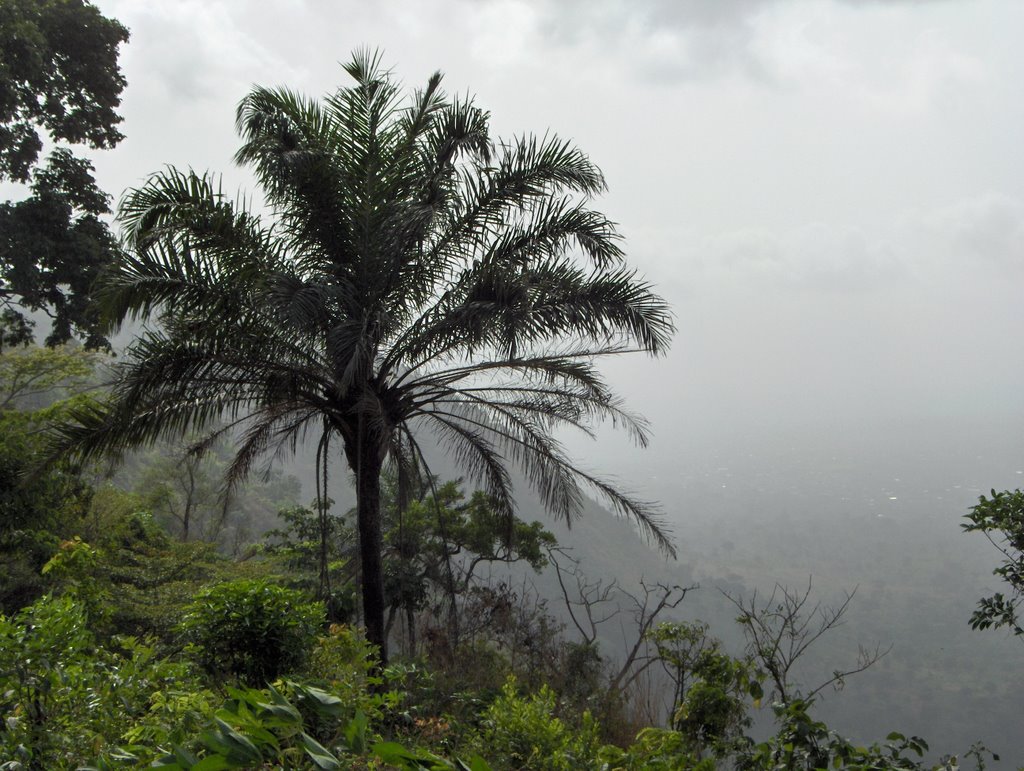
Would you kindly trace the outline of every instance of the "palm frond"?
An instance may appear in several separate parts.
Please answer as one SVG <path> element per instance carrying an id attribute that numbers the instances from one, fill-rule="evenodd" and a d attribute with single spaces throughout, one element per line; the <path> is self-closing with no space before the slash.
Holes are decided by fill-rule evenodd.
<path id="1" fill-rule="evenodd" d="M 311 422 L 322 417 L 319 412 L 299 405 L 275 404 L 252 413 L 248 426 L 239 439 L 237 448 L 225 474 L 225 480 L 230 491 L 249 476 L 254 464 L 272 449 L 278 455 L 285 449 L 296 450 L 301 434 Z"/>
<path id="2" fill-rule="evenodd" d="M 587 483 L 604 500 L 612 506 L 613 510 L 633 520 L 640 526 L 641 532 L 667 556 L 676 559 L 677 551 L 671 537 L 671 532 L 665 523 L 660 507 L 653 503 L 635 498 L 623 492 L 613 484 L 573 467 L 573 471 Z"/>
<path id="3" fill-rule="evenodd" d="M 515 512 L 515 504 L 511 480 L 503 458 L 485 432 L 463 425 L 440 412 L 432 412 L 429 416 L 432 420 L 431 430 L 455 460 L 466 472 L 470 480 L 476 483 L 483 483 L 485 491 L 494 501 L 499 513 L 510 516 Z"/>
<path id="4" fill-rule="evenodd" d="M 316 424 L 326 441 L 340 436 L 350 467 L 390 458 L 407 484 L 424 473 L 423 432 L 429 432 L 509 518 L 515 506 L 510 466 L 518 467 L 554 514 L 571 522 L 592 490 L 629 518 L 666 553 L 674 553 L 656 509 L 575 466 L 556 437 L 569 428 L 591 435 L 602 420 L 624 428 L 641 446 L 647 442 L 647 424 L 624 407 L 597 370 L 600 359 L 627 352 L 664 353 L 674 332 L 672 312 L 647 281 L 627 266 L 616 225 L 590 205 L 606 184 L 600 169 L 576 145 L 553 134 L 495 141 L 489 133 L 489 115 L 467 97 L 448 98 L 436 73 L 408 99 L 378 53 L 364 49 L 344 66 L 351 83 L 322 99 L 311 99 L 284 88 L 255 88 L 237 107 L 238 162 L 252 168 L 270 213 L 224 196 L 218 176 L 166 168 L 123 199 L 120 214 L 128 253 L 102 279 L 101 293 L 112 325 L 134 316 L 159 322 L 130 347 L 116 370 L 117 380 L 105 405 L 82 407 L 56 439 L 78 457 L 91 457 L 178 434 L 199 435 L 197 451 L 228 432 L 239 434 L 239 446 L 227 473 L 231 486 L 259 463 L 289 451 Z M 374 527 L 374 512 L 360 508 L 360 527 Z M 383 603 L 382 577 L 373 576 L 375 596 Z M 380 562 L 369 545 L 367 560 Z"/>
<path id="5" fill-rule="evenodd" d="M 441 410 L 434 405 L 419 413 L 450 431 L 470 437 L 476 443 L 484 445 L 493 453 L 498 444 L 504 448 L 508 457 L 523 468 L 531 485 L 549 509 L 570 524 L 582 509 L 583 499 L 579 483 L 583 482 L 613 507 L 615 511 L 635 521 L 646 537 L 668 556 L 675 557 L 676 551 L 657 507 L 626 494 L 610 483 L 584 471 L 569 461 L 560 448 L 545 432 L 532 429 L 527 423 L 514 419 L 506 422 L 501 426 L 483 416 L 473 418 L 468 411 Z"/>

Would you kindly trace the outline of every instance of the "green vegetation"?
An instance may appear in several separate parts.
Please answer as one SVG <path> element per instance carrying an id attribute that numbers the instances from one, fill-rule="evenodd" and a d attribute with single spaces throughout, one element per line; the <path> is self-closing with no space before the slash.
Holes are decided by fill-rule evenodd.
<path id="1" fill-rule="evenodd" d="M 468 100 L 445 98 L 437 74 L 402 107 L 399 87 L 374 56 L 359 54 L 346 68 L 356 84 L 315 103 L 283 90 L 255 89 L 239 107 L 240 161 L 253 167 L 273 212 L 267 221 L 224 198 L 212 178 L 170 169 L 127 197 L 121 213 L 128 251 L 122 254 L 99 217 L 108 211 L 87 164 L 59 146 L 40 169 L 41 129 L 53 140 L 111 148 L 120 138 L 115 110 L 123 84 L 115 57 L 128 32 L 82 0 L 11 0 L 0 7 L 0 177 L 32 184 L 28 200 L 0 206 L 0 546 L 0 771 L 292 769 L 631 770 L 957 769 L 957 756 L 926 761 L 927 742 L 895 732 L 871 744 L 843 738 L 816 716 L 821 695 L 882 658 L 880 648 L 808 685 L 795 664 L 844 618 L 853 594 L 833 608 L 780 585 L 767 598 L 730 594 L 747 647 L 732 652 L 704 622 L 680 620 L 692 586 L 589 578 L 549 530 L 515 516 L 508 463 L 519 464 L 544 505 L 567 520 L 582 507 L 589 486 L 671 553 L 672 548 L 649 507 L 575 466 L 551 432 L 608 417 L 645 442 L 645 423 L 624 410 L 593 367 L 595 358 L 631 349 L 660 354 L 673 334 L 669 308 L 624 262 L 614 225 L 588 205 L 605 184 L 599 171 L 580 150 L 555 137 L 491 140 L 485 113 Z M 1018 491 L 980 499 L 964 529 L 984 532 L 1006 558 L 994 573 L 1013 589 L 982 600 L 970 623 L 1022 633 L 1017 614 L 1024 590 L 1024 496 Z M 86 303 L 99 268 L 113 260 L 100 287 L 109 326 L 134 316 L 160 322 L 129 346 L 109 387 L 96 387 L 102 356 L 60 343 L 82 336 L 86 349 L 105 345 L 99 311 Z M 313 506 L 296 506 L 297 483 L 270 473 L 247 487 L 242 479 L 269 452 L 295 448 L 307 429 L 318 441 Z M 338 517 L 326 489 L 335 440 L 355 477 L 356 509 Z M 428 428 L 469 476 L 470 486 L 432 476 L 419 443 Z M 24 310 L 52 312 L 51 348 L 36 348 Z M 563 621 L 527 580 L 546 572 L 564 604 Z M 139 446 L 114 478 L 90 463 Z M 622 661 L 607 649 L 609 624 L 626 640 Z M 963 756 L 981 770 L 992 754 L 977 744 Z M 75 453 L 54 454 L 56 435 Z"/>
<path id="2" fill-rule="evenodd" d="M 621 746 L 605 742 L 608 726 L 547 683 L 527 691 L 510 674 L 501 687 L 460 694 L 475 703 L 475 712 L 459 719 L 452 711 L 431 712 L 431 671 L 410 663 L 377 671 L 372 650 L 348 627 L 332 627 L 313 639 L 293 619 L 316 616 L 311 606 L 299 606 L 278 619 L 283 634 L 258 636 L 275 628 L 275 620 L 252 613 L 253 606 L 282 611 L 295 597 L 264 582 L 223 585 L 196 600 L 186 615 L 185 630 L 204 625 L 204 650 L 160 655 L 152 645 L 131 637 L 98 638 L 91 628 L 90 614 L 74 592 L 45 597 L 10 618 L 0 618 L 0 707 L 5 721 L 0 741 L 9 769 L 122 768 L 254 768 L 611 769 L 710 769 L 722 766 L 755 769 L 914 769 L 955 767 L 955 757 L 935 767 L 920 761 L 928 746 L 923 740 L 891 733 L 883 743 L 858 747 L 810 716 L 812 702 L 799 698 L 775 704 L 776 734 L 758 743 L 741 732 L 753 708 L 744 691 L 765 676 L 747 660 L 734 659 L 712 647 L 701 652 L 691 677 L 693 682 L 673 720 L 678 728 L 645 727 Z M 195 620 L 196 608 L 238 599 L 236 618 Z M 273 656 L 276 640 L 312 647 L 311 656 Z M 245 625 L 255 630 L 251 638 L 228 646 L 234 632 Z M 206 675 L 192 665 L 193 653 L 205 653 Z M 266 655 L 253 643 L 270 640 Z M 981 768 L 984 748 L 972 748 Z M 261 674 L 275 679 L 255 685 Z"/>
<path id="3" fill-rule="evenodd" d="M 190 645 L 190 652 L 207 672 L 215 677 L 232 677 L 251 685 L 275 681 L 282 674 L 299 670 L 309 656 L 318 630 L 324 623 L 323 605 L 304 602 L 300 593 L 261 581 L 240 580 L 221 584 L 202 591 L 188 607 L 180 627 L 183 639 Z"/>
<path id="4" fill-rule="evenodd" d="M 29 603 L 45 591 L 40 570 L 54 554 L 61 540 L 69 537 L 88 519 L 92 490 L 68 464 L 43 465 L 47 455 L 45 430 L 53 421 L 63 419 L 72 406 L 91 400 L 87 394 L 78 393 L 91 374 L 94 357 L 84 352 L 60 349 L 25 348 L 5 351 L 0 355 L 0 610 L 15 610 Z"/>
<path id="5" fill-rule="evenodd" d="M 541 525 L 503 516 L 492 496 L 428 478 L 401 498 L 397 477 L 382 478 L 388 616 L 403 655 L 386 667 L 358 629 L 357 602 L 334 600 L 331 625 L 316 595 L 324 523 L 333 598 L 358 595 L 356 534 L 345 519 L 301 507 L 283 508 L 279 528 L 234 559 L 211 543 L 184 539 L 175 522 L 153 518 L 143 463 L 126 491 L 69 466 L 44 466 L 43 428 L 85 401 L 96 356 L 74 351 L 29 348 L 3 354 L 0 377 L 13 473 L 8 477 L 4 614 L 0 621 L 0 746 L 7 769 L 228 768 L 645 769 L 927 768 L 924 740 L 894 734 L 871 746 L 848 741 L 812 715 L 818 688 L 803 688 L 792 665 L 810 643 L 839 623 L 849 601 L 828 609 L 810 601 L 810 590 L 735 600 L 751 647 L 737 655 L 729 652 L 704 623 L 660 620 L 660 613 L 680 606 L 690 589 L 650 584 L 632 599 L 636 611 L 617 618 L 637 628 L 637 654 L 624 664 L 603 652 L 599 632 L 612 586 L 587 580 Z M 571 640 L 542 599 L 480 569 L 497 563 L 556 572 L 582 642 Z M 659 690 L 658 669 L 664 671 L 668 710 L 645 713 L 642 686 Z M 771 719 L 776 727 L 766 740 L 751 736 L 753 718 Z M 981 766 L 986 751 L 977 746 L 972 755 Z M 761 706 L 770 685 L 772 708 Z"/>
<path id="6" fill-rule="evenodd" d="M 1011 592 L 1009 596 L 999 592 L 981 599 L 970 620 L 972 628 L 981 629 L 1005 627 L 1010 629 L 1014 635 L 1024 635 L 1018 613 L 1019 606 L 1024 599 L 1024 494 L 1020 489 L 1013 491 L 991 492 L 991 498 L 980 497 L 979 502 L 967 516 L 962 528 L 967 532 L 981 532 L 1003 556 L 1003 560 L 993 573 L 1009 586 Z"/>

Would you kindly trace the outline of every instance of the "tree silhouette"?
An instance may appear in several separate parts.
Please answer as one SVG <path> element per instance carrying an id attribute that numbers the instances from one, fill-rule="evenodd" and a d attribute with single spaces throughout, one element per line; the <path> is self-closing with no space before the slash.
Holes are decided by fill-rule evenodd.
<path id="1" fill-rule="evenodd" d="M 597 373 L 596 359 L 628 351 L 664 352 L 674 331 L 669 307 L 625 262 L 615 225 L 587 204 L 606 185 L 599 169 L 575 146 L 553 135 L 491 141 L 487 114 L 465 98 L 446 98 L 437 73 L 407 100 L 377 54 L 359 52 L 345 68 L 355 83 L 317 102 L 283 89 L 256 88 L 239 105 L 236 124 L 244 141 L 235 160 L 252 168 L 266 197 L 266 214 L 226 198 L 212 175 L 168 169 L 125 198 L 120 215 L 129 254 L 106 277 L 101 290 L 106 313 L 115 324 L 130 316 L 160 319 L 126 351 L 109 402 L 102 408 L 83 412 L 62 433 L 82 457 L 190 431 L 238 432 L 239 449 L 228 471 L 229 481 L 240 479 L 269 453 L 292 449 L 307 433 L 319 437 L 318 463 L 326 463 L 337 443 L 355 476 L 364 619 L 368 637 L 385 655 L 380 476 L 384 463 L 393 463 L 401 485 L 425 470 L 424 441 L 440 444 L 510 517 L 514 506 L 509 463 L 520 468 L 554 514 L 571 519 L 588 487 L 634 520 L 665 551 L 673 549 L 650 507 L 572 463 L 553 434 L 566 427 L 587 430 L 594 420 L 609 419 L 645 443 L 645 422 L 627 411 Z"/>

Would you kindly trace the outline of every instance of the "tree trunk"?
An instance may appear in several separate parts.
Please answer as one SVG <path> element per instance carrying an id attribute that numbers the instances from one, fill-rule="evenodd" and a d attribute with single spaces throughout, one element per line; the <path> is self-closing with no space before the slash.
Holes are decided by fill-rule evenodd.
<path id="1" fill-rule="evenodd" d="M 185 495 L 184 510 L 182 520 L 183 527 L 182 540 L 186 542 L 189 540 L 190 532 L 190 523 L 192 511 L 195 504 L 194 502 L 196 487 L 194 459 L 189 458 L 186 462 L 186 469 L 188 477 L 188 481 L 185 491 Z"/>
<path id="2" fill-rule="evenodd" d="M 372 442 L 367 442 L 367 446 L 360 448 L 356 470 L 357 482 L 357 523 L 361 558 L 363 611 L 367 640 L 379 649 L 381 667 L 386 666 L 388 659 L 384 617 L 385 607 L 382 555 L 383 548 L 380 503 L 380 474 L 382 466 L 382 454 Z"/>
<path id="3" fill-rule="evenodd" d="M 411 606 L 407 606 L 406 611 L 406 616 L 407 634 L 409 647 L 408 654 L 411 659 L 416 656 L 416 627 L 414 610 Z"/>
<path id="4" fill-rule="evenodd" d="M 318 522 L 320 533 L 319 560 L 319 598 L 327 604 L 330 600 L 331 590 L 329 566 L 328 541 L 328 532 L 329 528 L 328 511 L 325 490 L 323 499 L 318 502 L 319 513 Z"/>
<path id="5" fill-rule="evenodd" d="M 397 616 L 398 608 L 396 605 L 391 605 L 389 609 L 385 626 L 385 636 L 389 637 L 393 628 L 395 620 Z"/>

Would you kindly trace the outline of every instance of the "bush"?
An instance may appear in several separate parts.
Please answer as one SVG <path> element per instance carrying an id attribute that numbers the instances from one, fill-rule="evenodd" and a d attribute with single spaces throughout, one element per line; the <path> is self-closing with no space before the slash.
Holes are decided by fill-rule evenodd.
<path id="1" fill-rule="evenodd" d="M 264 580 L 236 580 L 204 590 L 189 607 L 180 628 L 198 664 L 216 677 L 234 677 L 250 685 L 261 685 L 274 680 L 283 673 L 299 671 L 305 663 L 316 641 L 319 629 L 324 622 L 325 612 L 322 604 L 304 602 L 304 596 L 299 592 L 271 584 Z"/>
<path id="2" fill-rule="evenodd" d="M 510 677 L 503 688 L 499 697 L 487 710 L 476 744 L 476 750 L 491 759 L 496 768 L 535 769 L 539 771 L 570 771 L 577 769 L 598 767 L 597 756 L 599 748 L 598 734 L 599 728 L 588 712 L 584 713 L 580 726 L 573 728 L 555 716 L 556 700 L 554 692 L 544 684 L 537 693 L 526 696 L 517 695 L 515 678 Z"/>
<path id="3" fill-rule="evenodd" d="M 397 701 L 399 695 L 383 690 L 384 680 L 373 672 L 378 665 L 376 647 L 367 642 L 360 630 L 345 625 L 331 624 L 326 633 L 318 638 L 301 674 L 304 681 L 328 691 L 340 700 L 344 707 L 335 717 L 346 720 L 352 720 L 358 712 L 362 712 L 373 724 L 383 719 L 386 705 Z M 316 738 L 320 738 L 320 722 L 315 715 L 306 715 L 311 731 Z"/>
<path id="4" fill-rule="evenodd" d="M 639 732 L 634 743 L 626 750 L 610 745 L 601 748 L 599 756 L 603 763 L 601 767 L 613 771 L 715 771 L 715 762 L 711 758 L 700 760 L 693 754 L 685 736 L 678 731 L 654 728 L 646 728 Z"/>
<path id="5" fill-rule="evenodd" d="M 213 696 L 201 691 L 185 665 L 158 658 L 152 647 L 132 638 L 118 638 L 109 647 L 98 647 L 86 624 L 87 614 L 82 604 L 69 595 L 57 598 L 46 596 L 9 619 L 0 614 L 0 769 L 77 769 L 86 754 L 109 750 L 126 738 L 142 737 L 159 741 L 185 741 L 188 729 L 213 712 L 203 704 Z M 189 711 L 158 702 L 187 697 L 191 706 Z"/>
<path id="6" fill-rule="evenodd" d="M 348 720 L 348 706 L 335 694 L 304 683 L 284 681 L 264 689 L 228 688 L 229 698 L 207 719 L 205 729 L 199 733 L 199 745 L 190 749 L 173 745 L 171 750 L 149 743 L 109 752 L 81 771 L 112 771 L 116 769 L 162 768 L 171 771 L 219 771 L 227 769 L 289 769 L 295 771 L 322 771 L 326 769 L 394 769 L 400 771 L 492 771 L 486 762 L 476 756 L 467 762 L 456 759 L 450 761 L 421 749 L 410 749 L 396 742 L 384 741 L 370 729 L 366 715 L 359 711 Z M 313 735 L 311 716 L 321 729 L 319 739 Z"/>

